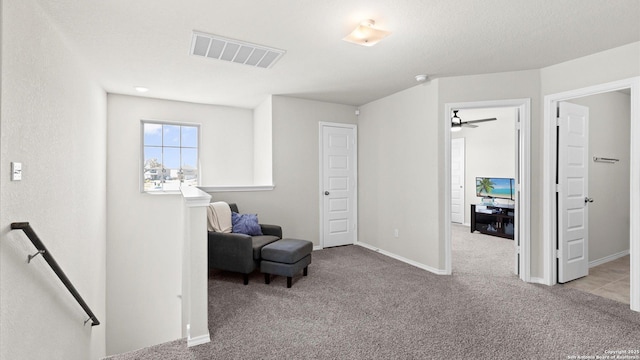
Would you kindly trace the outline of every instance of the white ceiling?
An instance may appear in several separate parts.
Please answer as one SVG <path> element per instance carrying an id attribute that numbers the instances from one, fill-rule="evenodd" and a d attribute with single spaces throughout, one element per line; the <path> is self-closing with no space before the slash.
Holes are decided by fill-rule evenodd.
<path id="1" fill-rule="evenodd" d="M 352 105 L 361 105 L 416 85 L 415 74 L 428 74 L 431 78 L 540 68 L 640 40 L 640 0 L 406 0 L 400 1 L 340 0 L 35 0 L 50 17 L 52 22 L 87 63 L 107 92 L 137 95 L 133 86 L 146 86 L 151 90 L 142 96 L 253 108 L 270 94 L 284 95 Z M 188 55 L 193 30 L 286 50 L 286 54 L 269 70 Z M 373 18 L 378 26 L 393 33 L 372 48 L 341 41 L 361 20 Z"/>

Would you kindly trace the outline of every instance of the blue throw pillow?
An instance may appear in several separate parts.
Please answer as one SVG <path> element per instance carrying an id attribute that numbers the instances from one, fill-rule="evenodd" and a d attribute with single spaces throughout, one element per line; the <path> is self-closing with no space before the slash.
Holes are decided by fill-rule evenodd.
<path id="1" fill-rule="evenodd" d="M 258 222 L 257 214 L 239 214 L 232 211 L 232 232 L 246 234 L 252 236 L 262 235 L 261 228 Z"/>

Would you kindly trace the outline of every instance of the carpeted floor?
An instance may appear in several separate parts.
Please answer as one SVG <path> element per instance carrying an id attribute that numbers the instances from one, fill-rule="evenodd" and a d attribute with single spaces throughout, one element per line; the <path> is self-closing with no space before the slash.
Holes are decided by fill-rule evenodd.
<path id="1" fill-rule="evenodd" d="M 266 286 L 260 273 L 252 274 L 248 287 L 243 285 L 241 275 L 213 271 L 209 277 L 210 328 L 212 342 L 188 349 L 184 339 L 112 357 L 113 360 L 146 359 L 566 359 L 570 356 L 606 356 L 608 351 L 640 349 L 640 313 L 633 312 L 624 304 L 572 289 L 524 283 L 511 273 L 513 266 L 513 241 L 479 234 L 470 235 L 467 227 L 453 225 L 453 276 L 438 276 L 358 246 L 339 247 L 314 252 L 308 277 L 296 277 L 292 289 L 286 289 L 286 278 L 276 277 Z"/>

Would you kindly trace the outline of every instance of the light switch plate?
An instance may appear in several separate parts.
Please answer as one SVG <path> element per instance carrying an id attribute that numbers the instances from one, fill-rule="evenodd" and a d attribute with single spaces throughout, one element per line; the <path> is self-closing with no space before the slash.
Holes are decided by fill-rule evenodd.
<path id="1" fill-rule="evenodd" d="M 11 180 L 14 181 L 18 181 L 22 180 L 22 163 L 18 162 L 12 162 L 11 165 Z"/>

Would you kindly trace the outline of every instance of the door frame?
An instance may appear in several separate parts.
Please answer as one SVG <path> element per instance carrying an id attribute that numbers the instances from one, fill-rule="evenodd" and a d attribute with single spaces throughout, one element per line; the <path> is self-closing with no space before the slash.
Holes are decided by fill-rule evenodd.
<path id="1" fill-rule="evenodd" d="M 461 224 L 465 226 L 465 212 L 464 207 L 465 209 L 466 193 L 465 195 L 466 190 L 466 186 L 465 182 L 466 176 L 466 141 L 464 137 L 460 137 L 462 138 L 451 139 L 451 143 L 456 140 L 461 140 L 462 144 L 462 162 L 464 166 L 463 165 L 462 173 L 463 191 L 461 192 L 462 204 L 462 220 Z M 453 161 L 453 156 L 452 159 Z"/>
<path id="2" fill-rule="evenodd" d="M 631 90 L 630 177 L 630 292 L 630 308 L 635 311 L 640 311 L 640 256 L 640 193 L 640 76 L 625 79 L 544 96 L 543 170 L 542 219 L 543 241 L 543 280 L 546 285 L 553 285 L 557 283 L 556 240 L 556 189 L 555 182 L 557 161 L 556 109 L 559 102 L 609 92 L 627 89 Z"/>
<path id="3" fill-rule="evenodd" d="M 358 162 L 358 147 L 357 124 L 326 122 L 320 121 L 319 125 L 319 189 L 318 193 L 319 199 L 319 248 L 324 249 L 324 182 L 324 172 L 323 159 L 324 155 L 323 130 L 324 127 L 334 127 L 347 128 L 353 130 L 354 142 L 354 197 L 351 205 L 354 209 L 353 213 L 355 226 L 354 231 L 354 244 L 358 243 Z"/>
<path id="4" fill-rule="evenodd" d="M 452 275 L 451 208 L 451 114 L 453 109 L 503 108 L 505 107 L 518 108 L 520 119 L 520 129 L 518 141 L 518 153 L 519 169 L 517 169 L 520 186 L 519 190 L 520 194 L 517 205 L 520 211 L 516 212 L 517 220 L 517 234 L 520 242 L 519 251 L 520 256 L 519 271 L 519 278 L 527 282 L 531 282 L 530 271 L 530 201 L 531 147 L 530 138 L 531 98 L 513 99 L 473 102 L 446 103 L 444 107 L 444 132 L 443 137 L 445 145 L 444 174 L 444 194 L 445 198 L 443 222 L 444 228 L 444 244 L 445 274 Z"/>

